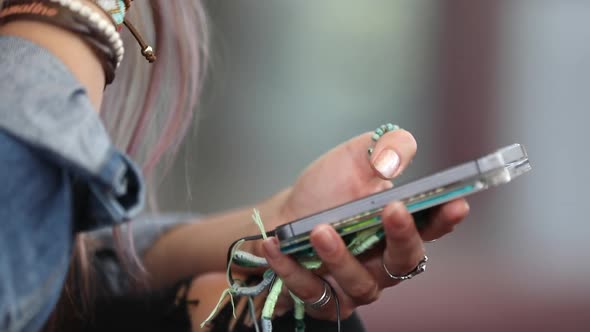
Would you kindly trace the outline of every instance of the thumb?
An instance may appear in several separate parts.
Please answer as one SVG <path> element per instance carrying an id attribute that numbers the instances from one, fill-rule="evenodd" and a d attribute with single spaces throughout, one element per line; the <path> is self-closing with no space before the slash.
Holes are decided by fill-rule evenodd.
<path id="1" fill-rule="evenodd" d="M 402 129 L 397 129 L 386 133 L 375 142 L 372 153 L 369 157 L 367 149 L 373 145 L 372 139 L 373 133 L 365 133 L 354 138 L 343 144 L 345 149 L 353 158 L 356 169 L 360 170 L 360 174 L 364 181 L 373 181 L 378 178 L 383 179 L 390 180 L 401 174 L 407 167 L 415 156 L 417 148 L 417 144 L 412 134 L 407 131 Z"/>

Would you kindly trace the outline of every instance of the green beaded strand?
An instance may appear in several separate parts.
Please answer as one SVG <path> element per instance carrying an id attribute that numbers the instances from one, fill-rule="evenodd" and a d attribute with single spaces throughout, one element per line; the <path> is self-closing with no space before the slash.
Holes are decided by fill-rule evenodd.
<path id="1" fill-rule="evenodd" d="M 400 127 L 391 123 L 387 123 L 387 124 L 382 125 L 376 129 L 375 129 L 371 138 L 373 142 L 377 142 L 385 133 L 393 131 L 400 129 Z M 368 148 L 368 154 L 371 155 L 373 151 L 374 147 L 375 146 L 372 146 Z"/>

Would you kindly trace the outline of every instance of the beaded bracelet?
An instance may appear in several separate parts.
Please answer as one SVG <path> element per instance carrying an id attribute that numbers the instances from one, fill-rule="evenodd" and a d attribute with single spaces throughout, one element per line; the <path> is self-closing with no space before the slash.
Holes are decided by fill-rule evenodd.
<path id="1" fill-rule="evenodd" d="M 0 12 L 0 24 L 19 19 L 28 19 L 41 21 L 55 25 L 82 36 L 97 55 L 105 73 L 106 84 L 110 84 L 113 80 L 115 71 L 119 66 L 123 58 L 124 52 L 123 42 L 120 35 L 115 29 L 114 22 L 106 20 L 95 9 L 76 0 L 51 0 L 45 1 L 23 0 L 9 2 Z"/>
<path id="2" fill-rule="evenodd" d="M 401 128 L 397 125 L 391 124 L 392 123 L 389 123 L 382 125 L 376 129 L 375 129 L 371 138 L 373 142 L 371 146 L 368 148 L 368 152 L 369 156 L 372 155 L 374 149 L 374 145 L 384 134 L 388 132 L 393 131 L 400 129 Z"/>
<path id="3" fill-rule="evenodd" d="M 156 58 L 153 48 L 146 43 L 141 35 L 137 30 L 125 17 L 126 13 L 131 6 L 132 0 L 92 0 L 109 14 L 115 23 L 117 30 L 121 30 L 124 24 L 127 27 L 140 46 L 142 55 L 151 63 L 155 62 Z"/>
<path id="4" fill-rule="evenodd" d="M 123 25 L 126 13 L 130 6 L 130 1 L 116 0 L 92 0 L 106 12 L 112 18 L 118 31 L 121 29 Z"/>

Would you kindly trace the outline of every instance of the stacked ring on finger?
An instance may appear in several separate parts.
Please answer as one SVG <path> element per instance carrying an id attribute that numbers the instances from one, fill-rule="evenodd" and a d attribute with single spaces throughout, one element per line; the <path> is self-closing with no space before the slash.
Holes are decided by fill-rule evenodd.
<path id="1" fill-rule="evenodd" d="M 368 152 L 369 156 L 373 153 L 374 147 L 374 145 L 379 139 L 381 137 L 386 133 L 391 131 L 395 131 L 401 128 L 397 125 L 391 124 L 392 123 L 388 123 L 383 125 L 382 125 L 375 129 L 371 138 L 373 142 L 372 146 L 368 147 Z"/>
<path id="2" fill-rule="evenodd" d="M 305 302 L 305 305 L 313 309 L 317 310 L 322 308 L 323 307 L 331 300 L 332 296 L 330 287 L 327 282 L 324 281 L 324 289 L 322 294 L 316 301 L 309 303 L 311 302 Z"/>
<path id="3" fill-rule="evenodd" d="M 428 257 L 425 255 L 423 258 L 417 265 L 414 269 L 409 272 L 405 274 L 400 276 L 392 274 L 388 269 L 383 261 L 383 257 L 382 260 L 382 264 L 383 268 L 389 277 L 392 279 L 400 281 L 408 280 L 420 274 L 425 271 L 426 267 L 426 262 L 428 261 Z"/>

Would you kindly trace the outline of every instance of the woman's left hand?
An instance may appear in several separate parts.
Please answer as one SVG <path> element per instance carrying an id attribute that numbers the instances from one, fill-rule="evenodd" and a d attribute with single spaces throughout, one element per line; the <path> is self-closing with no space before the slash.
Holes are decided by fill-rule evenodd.
<path id="1" fill-rule="evenodd" d="M 388 275 L 385 268 L 393 275 L 404 275 L 413 270 L 425 255 L 423 241 L 436 239 L 450 232 L 467 214 L 469 209 L 465 200 L 460 199 L 438 206 L 430 215 L 431 219 L 426 228 L 418 232 L 412 218 L 402 203 L 394 202 L 386 206 L 382 214 L 382 220 L 385 231 L 385 246 L 381 246 L 359 260 L 350 253 L 341 238 L 330 225 L 318 225 L 311 233 L 311 242 L 322 261 L 324 274 L 334 287 L 340 301 L 341 317 L 346 319 L 358 306 L 371 303 L 377 300 L 381 291 L 399 283 Z M 372 156 L 368 158 L 367 149 L 371 143 L 371 133 L 365 133 L 335 148 L 310 165 L 290 190 L 280 207 L 278 221 L 289 221 L 392 187 L 391 180 L 400 174 L 409 164 L 416 152 L 416 142 L 410 133 L 403 129 L 385 133 L 376 143 Z M 320 298 L 324 291 L 324 282 L 313 272 L 304 268 L 290 257 L 282 254 L 279 250 L 276 238 L 271 238 L 263 242 L 263 251 L 271 267 L 284 282 L 286 287 L 306 303 L 312 303 Z M 308 313 L 317 319 L 336 319 L 335 303 L 333 299 L 319 309 L 309 309 Z M 273 228 L 279 224 L 266 225 Z"/>

